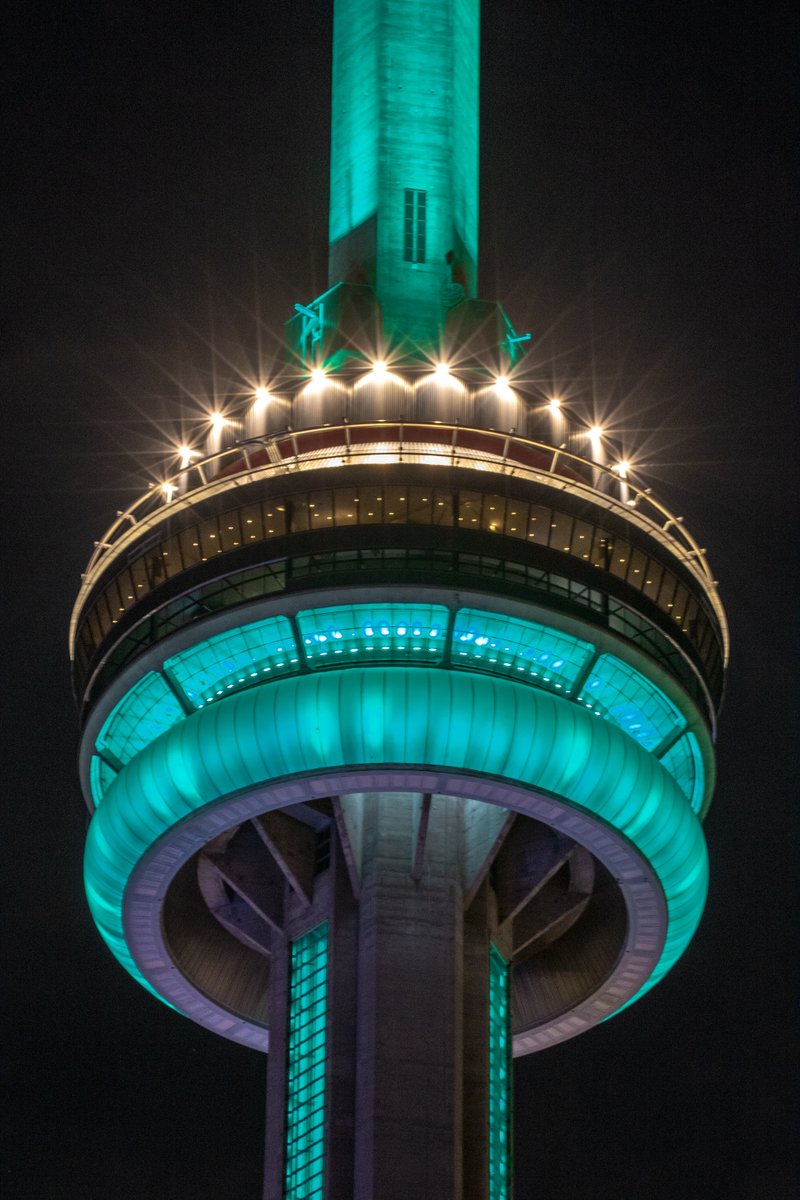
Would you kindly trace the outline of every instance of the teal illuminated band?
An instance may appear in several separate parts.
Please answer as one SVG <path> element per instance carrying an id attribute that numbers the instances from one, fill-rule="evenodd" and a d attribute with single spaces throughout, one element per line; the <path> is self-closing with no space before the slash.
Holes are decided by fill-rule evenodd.
<path id="1" fill-rule="evenodd" d="M 328 949 L 328 925 L 322 924 L 291 943 L 288 1018 L 285 1185 L 285 1200 L 322 1200 L 324 1180 L 324 1147 Z"/>
<path id="2" fill-rule="evenodd" d="M 658 964 L 639 995 L 661 979 L 687 946 L 702 913 L 707 887 L 707 854 L 700 824 L 683 792 L 658 760 L 621 729 L 561 695 L 493 675 L 413 665 L 381 665 L 311 672 L 238 691 L 175 724 L 129 762 L 113 782 L 91 821 L 86 842 L 85 879 L 90 906 L 100 932 L 122 964 L 146 986 L 151 987 L 132 958 L 124 932 L 123 913 L 126 885 L 143 857 L 182 822 L 224 798 L 272 783 L 344 768 L 355 770 L 390 764 L 412 764 L 504 780 L 582 810 L 626 839 L 649 864 L 661 884 L 667 906 L 668 928 Z"/>
<path id="3" fill-rule="evenodd" d="M 309 668 L 394 662 L 442 666 L 448 658 L 451 666 L 509 676 L 528 685 L 557 692 L 617 726 L 658 757 L 688 797 L 695 812 L 702 812 L 707 784 L 700 745 L 676 705 L 642 673 L 612 654 L 598 654 L 590 642 L 541 624 L 469 608 L 458 609 L 450 631 L 448 609 L 442 605 L 377 603 L 339 606 L 300 612 L 296 620 L 298 638 L 286 616 L 271 617 L 216 635 L 165 660 L 162 674 L 150 671 L 120 701 L 105 720 L 95 743 L 103 768 L 93 759 L 90 784 L 97 805 L 113 777 L 113 768 L 123 766 L 155 738 L 185 718 L 186 712 L 212 704 L 236 691 Z"/>
<path id="4" fill-rule="evenodd" d="M 493 944 L 489 952 L 489 1097 L 488 1101 L 489 1151 L 489 1200 L 510 1200 L 511 1131 L 512 1097 L 509 966 Z"/>

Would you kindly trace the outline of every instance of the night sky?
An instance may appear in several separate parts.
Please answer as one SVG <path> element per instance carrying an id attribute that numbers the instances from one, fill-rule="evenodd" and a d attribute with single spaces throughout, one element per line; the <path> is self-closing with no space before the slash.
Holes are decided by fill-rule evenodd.
<path id="1" fill-rule="evenodd" d="M 797 651 L 793 573 L 796 555 L 796 222 L 792 151 L 799 131 L 789 85 L 796 34 L 781 3 L 483 2 L 481 295 L 502 300 L 517 328 L 533 331 L 536 344 L 524 369 L 533 386 L 556 391 L 616 429 L 641 475 L 708 548 L 731 619 L 733 656 L 720 732 L 718 794 L 706 825 L 711 857 L 711 898 L 695 941 L 662 986 L 622 1015 L 578 1039 L 519 1062 L 516 1079 L 516 1200 L 704 1200 L 709 1197 L 785 1200 L 798 1194 L 791 1080 L 797 1069 L 795 908 Z M 100 5 L 17 3 L 4 53 L 2 436 L 4 674 L 3 701 L 4 1066 L 12 1070 L 3 1119 L 2 1193 L 10 1200 L 212 1200 L 261 1197 L 264 1060 L 183 1020 L 136 986 L 111 957 L 89 919 L 80 876 L 85 815 L 76 775 L 77 730 L 66 661 L 68 614 L 95 537 L 158 474 L 170 446 L 198 429 L 203 407 L 251 390 L 269 364 L 293 302 L 310 300 L 325 287 L 331 3 L 130 2 Z"/>

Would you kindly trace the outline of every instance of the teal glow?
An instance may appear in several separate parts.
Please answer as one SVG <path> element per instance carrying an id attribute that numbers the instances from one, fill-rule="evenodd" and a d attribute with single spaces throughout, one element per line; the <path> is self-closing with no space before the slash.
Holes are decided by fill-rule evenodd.
<path id="1" fill-rule="evenodd" d="M 573 685 L 581 671 L 594 653 L 594 647 L 589 643 L 538 624 L 471 609 L 460 609 L 457 614 L 451 647 L 452 665 L 467 665 L 523 679 L 527 682 L 571 695 Z"/>
<path id="2" fill-rule="evenodd" d="M 97 755 L 93 755 L 90 764 L 90 786 L 93 802 L 96 807 L 101 801 L 107 789 L 116 777 L 117 772 Z"/>
<path id="3" fill-rule="evenodd" d="M 489 1081 L 488 1114 L 489 1200 L 509 1200 L 511 1180 L 511 1146 L 512 1078 L 510 1019 L 509 967 L 497 949 L 491 945 L 489 955 Z"/>
<path id="4" fill-rule="evenodd" d="M 686 724 L 681 713 L 665 694 L 639 672 L 613 655 L 602 655 L 584 683 L 578 700 L 594 713 L 619 726 L 648 750 L 654 750 L 666 739 L 673 735 Z"/>
<path id="5" fill-rule="evenodd" d="M 326 1029 L 328 950 L 328 925 L 323 924 L 291 943 L 288 1019 L 285 1190 L 286 1200 L 322 1200 L 324 1179 L 324 1137 L 326 1074 Z"/>
<path id="6" fill-rule="evenodd" d="M 155 672 L 149 672 L 133 687 L 113 709 L 104 723 L 96 740 L 97 750 L 107 752 L 124 765 L 161 734 L 183 718 L 184 714 L 181 705 L 162 676 Z"/>
<path id="7" fill-rule="evenodd" d="M 229 794 L 312 772 L 398 763 L 426 764 L 434 768 L 497 776 L 555 797 L 595 815 L 629 840 L 650 864 L 664 889 L 669 924 L 661 959 L 640 995 L 664 976 L 688 944 L 702 913 L 707 885 L 707 856 L 700 824 L 677 783 L 656 758 L 619 729 L 562 696 L 488 674 L 417 667 L 376 665 L 291 676 L 235 692 L 168 729 L 122 770 L 92 818 L 86 841 L 85 872 L 87 895 L 98 928 L 115 955 L 136 978 L 142 979 L 125 942 L 122 912 L 127 879 L 150 847 L 184 819 Z"/>
<path id="8" fill-rule="evenodd" d="M 217 635 L 168 659 L 163 666 L 196 709 L 221 698 L 229 691 L 250 685 L 258 679 L 286 674 L 299 670 L 299 658 L 290 622 L 285 617 L 277 616 Z"/>
<path id="9" fill-rule="evenodd" d="M 703 804 L 705 791 L 705 774 L 701 751 L 694 733 L 685 733 L 661 758 L 661 762 L 690 801 L 694 812 L 701 813 Z"/>
<path id="10" fill-rule="evenodd" d="M 342 606 L 300 612 L 296 617 L 308 666 L 343 665 L 347 662 L 411 661 L 440 664 L 444 656 L 449 613 L 445 607 L 437 605 L 380 603 Z"/>

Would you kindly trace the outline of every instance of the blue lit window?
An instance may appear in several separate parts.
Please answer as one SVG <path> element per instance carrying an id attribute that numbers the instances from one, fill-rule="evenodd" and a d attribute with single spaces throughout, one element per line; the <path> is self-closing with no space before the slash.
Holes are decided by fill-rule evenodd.
<path id="1" fill-rule="evenodd" d="M 653 684 L 632 667 L 612 655 L 603 655 L 597 662 L 583 685 L 578 701 L 598 715 L 620 727 L 648 750 L 654 750 L 667 738 L 682 728 L 685 722 L 677 707 Z"/>
<path id="2" fill-rule="evenodd" d="M 322 1200 L 324 1179 L 324 1151 L 328 925 L 323 924 L 295 941 L 291 944 L 288 1023 L 286 1155 L 285 1174 L 285 1200 Z"/>
<path id="3" fill-rule="evenodd" d="M 243 626 L 229 632 L 220 634 L 174 656 L 164 663 L 164 668 L 181 688 L 193 706 L 199 708 L 245 686 L 298 671 L 299 663 L 295 641 L 289 621 L 280 616 Z"/>
<path id="4" fill-rule="evenodd" d="M 488 1103 L 489 1145 L 489 1200 L 509 1200 L 511 1193 L 511 1056 L 509 982 L 509 966 L 495 947 L 491 945 L 489 956 L 489 1094 Z"/>
<path id="5" fill-rule="evenodd" d="M 471 609 L 462 609 L 457 612 L 451 647 L 451 660 L 453 665 L 480 669 L 507 675 L 570 696 L 574 682 L 594 651 L 592 644 L 534 623 Z"/>
<path id="6" fill-rule="evenodd" d="M 97 750 L 106 750 L 123 765 L 162 733 L 184 718 L 184 712 L 179 702 L 161 675 L 155 672 L 148 672 L 115 707 L 106 720 L 96 741 Z"/>
<path id="7" fill-rule="evenodd" d="M 693 810 L 698 813 L 702 810 L 705 786 L 705 777 L 701 753 L 696 737 L 691 733 L 686 733 L 663 755 L 660 761 L 665 768 L 673 777 L 678 785 L 690 801 Z"/>
<path id="8" fill-rule="evenodd" d="M 341 665 L 349 663 L 400 661 L 428 664 L 441 662 L 444 654 L 449 611 L 443 606 L 420 604 L 357 604 L 301 612 L 296 616 L 308 665 L 315 667 Z"/>

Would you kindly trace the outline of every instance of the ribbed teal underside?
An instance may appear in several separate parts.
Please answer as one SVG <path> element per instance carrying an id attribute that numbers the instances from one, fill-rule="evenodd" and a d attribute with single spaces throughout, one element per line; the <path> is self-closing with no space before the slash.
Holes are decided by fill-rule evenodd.
<path id="1" fill-rule="evenodd" d="M 123 928 L 123 900 L 128 879 L 142 857 L 180 822 L 231 793 L 310 773 L 402 763 L 493 776 L 557 797 L 592 814 L 627 838 L 650 864 L 663 886 L 668 910 L 668 931 L 661 959 L 640 995 L 661 978 L 687 946 L 702 913 L 707 887 L 707 855 L 701 827 L 684 794 L 658 760 L 620 729 L 560 695 L 487 674 L 410 666 L 353 666 L 280 679 L 235 693 L 177 723 L 133 759 L 118 775 L 91 821 L 86 843 L 85 878 L 90 905 L 99 930 L 120 962 L 141 982 L 145 982 L 129 951 Z"/>

